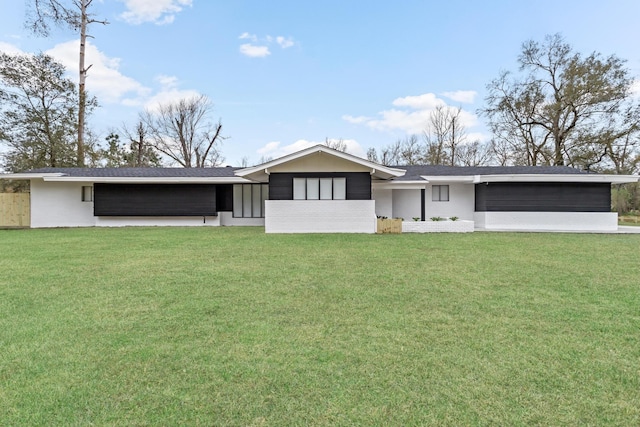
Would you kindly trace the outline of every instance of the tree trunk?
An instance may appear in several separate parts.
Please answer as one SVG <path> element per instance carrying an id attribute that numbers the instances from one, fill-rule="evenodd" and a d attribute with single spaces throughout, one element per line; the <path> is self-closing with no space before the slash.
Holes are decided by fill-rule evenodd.
<path id="1" fill-rule="evenodd" d="M 80 44 L 79 63 L 79 98 L 78 121 L 77 155 L 77 163 L 78 167 L 84 167 L 84 134 L 85 122 L 86 100 L 85 84 L 86 80 L 87 70 L 85 67 L 85 52 L 86 38 L 87 16 L 86 8 L 87 4 L 87 0 L 80 0 L 81 14 Z"/>

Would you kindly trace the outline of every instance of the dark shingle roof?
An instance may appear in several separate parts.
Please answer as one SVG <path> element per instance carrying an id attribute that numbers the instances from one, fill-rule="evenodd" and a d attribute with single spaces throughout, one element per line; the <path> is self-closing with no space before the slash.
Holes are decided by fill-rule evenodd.
<path id="1" fill-rule="evenodd" d="M 140 177 L 144 178 L 148 177 L 169 178 L 182 178 L 235 177 L 234 171 L 241 168 L 231 167 L 201 168 L 158 168 L 150 167 L 148 168 L 42 168 L 29 171 L 31 173 L 61 173 L 73 177 L 122 177 L 127 178 Z"/>
<path id="2" fill-rule="evenodd" d="M 485 166 L 465 167 L 453 166 L 431 165 L 415 165 L 413 166 L 394 166 L 399 169 L 403 169 L 407 171 L 405 175 L 394 179 L 405 181 L 422 180 L 421 176 L 459 176 L 482 175 L 526 174 L 585 174 L 586 172 L 573 168 L 565 166 Z"/>
<path id="3" fill-rule="evenodd" d="M 243 168 L 233 167 L 195 168 L 150 168 L 44 168 L 28 171 L 32 173 L 61 173 L 73 177 L 89 177 L 94 178 L 111 177 L 134 178 L 212 178 L 235 177 L 234 172 Z M 542 166 L 495 166 L 457 167 L 437 165 L 417 165 L 413 166 L 394 166 L 394 168 L 407 170 L 406 175 L 393 179 L 399 181 L 407 181 L 422 180 L 421 176 L 460 176 L 483 175 L 520 174 L 585 174 L 586 172 L 570 167 Z"/>

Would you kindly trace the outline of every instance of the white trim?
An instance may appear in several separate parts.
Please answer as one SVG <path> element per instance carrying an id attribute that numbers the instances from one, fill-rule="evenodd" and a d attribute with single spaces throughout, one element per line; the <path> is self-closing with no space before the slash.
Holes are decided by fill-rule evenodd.
<path id="1" fill-rule="evenodd" d="M 594 174 L 501 174 L 494 175 L 475 175 L 472 183 L 503 182 L 577 182 L 606 183 L 617 184 L 638 182 L 640 177 L 631 175 L 616 175 Z"/>
<path id="2" fill-rule="evenodd" d="M 8 173 L 10 174 L 0 174 L 0 179 L 13 179 L 18 180 L 39 179 L 43 179 L 46 177 L 63 177 L 68 175 L 61 173 L 12 173 L 14 174 Z"/>
<path id="3" fill-rule="evenodd" d="M 106 183 L 253 183 L 253 181 L 236 177 L 74 177 L 65 176 L 67 177 L 44 177 L 44 181 L 49 182 L 83 182 Z"/>
<path id="4" fill-rule="evenodd" d="M 150 176 L 146 177 L 126 177 L 122 176 L 116 177 L 76 176 L 71 176 L 61 173 L 21 173 L 17 174 L 8 174 L 0 175 L 0 179 L 14 179 L 18 180 L 35 179 L 41 179 L 46 182 L 74 182 L 97 183 L 209 183 L 213 184 L 218 183 L 222 184 L 245 183 L 255 183 L 253 181 L 239 177 L 164 177 L 158 176 L 154 177 Z"/>
<path id="5" fill-rule="evenodd" d="M 428 181 L 381 181 L 383 182 L 372 181 L 372 187 L 378 189 L 419 189 L 427 187 Z"/>
<path id="6" fill-rule="evenodd" d="M 461 175 L 449 176 L 443 175 L 445 176 L 420 176 L 428 182 L 445 182 L 466 183 L 474 183 L 474 176 L 470 175 Z"/>

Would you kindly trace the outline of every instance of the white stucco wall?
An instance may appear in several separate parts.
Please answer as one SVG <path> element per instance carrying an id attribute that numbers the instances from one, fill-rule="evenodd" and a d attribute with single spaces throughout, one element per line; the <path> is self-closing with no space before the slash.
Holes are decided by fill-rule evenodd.
<path id="1" fill-rule="evenodd" d="M 41 180 L 31 180 L 31 228 L 66 227 L 95 226 L 95 219 L 93 212 L 93 202 L 82 202 L 82 186 L 93 185 L 89 183 L 76 182 L 70 183 L 49 182 L 45 183 Z"/>
<path id="2" fill-rule="evenodd" d="M 460 219 L 465 220 L 474 220 L 475 200 L 475 192 L 473 184 L 449 184 L 449 201 L 432 201 L 432 185 L 427 185 L 426 196 L 426 201 L 425 205 L 426 209 L 425 215 L 426 219 L 433 217 L 449 217 L 456 216 Z"/>
<path id="3" fill-rule="evenodd" d="M 265 226 L 265 218 L 234 218 L 232 212 L 219 212 L 220 222 L 220 226 Z"/>
<path id="4" fill-rule="evenodd" d="M 388 217 L 398 218 L 402 218 L 405 220 L 412 220 L 413 217 L 421 217 L 421 193 L 420 189 L 393 189 L 392 194 L 393 199 L 392 206 L 392 214 Z"/>
<path id="5" fill-rule="evenodd" d="M 392 189 L 380 189 L 373 187 L 372 190 L 372 197 L 375 202 L 375 212 L 377 216 L 382 216 L 390 218 L 393 217 L 393 206 Z"/>
<path id="6" fill-rule="evenodd" d="M 270 233 L 376 233 L 375 201 L 371 200 L 266 200 L 265 205 L 265 232 Z"/>
<path id="7" fill-rule="evenodd" d="M 93 202 L 82 202 L 82 187 L 93 185 L 89 183 L 75 182 L 70 183 L 50 182 L 45 183 L 41 180 L 31 180 L 31 228 L 100 226 L 107 227 L 136 226 L 220 226 L 220 216 L 176 217 L 93 217 Z"/>
<path id="8" fill-rule="evenodd" d="M 615 231 L 618 227 L 618 218 L 617 213 L 599 212 L 476 212 L 475 217 L 475 224 L 477 229 L 496 230 L 526 230 L 539 231 L 543 230 L 562 231 Z"/>

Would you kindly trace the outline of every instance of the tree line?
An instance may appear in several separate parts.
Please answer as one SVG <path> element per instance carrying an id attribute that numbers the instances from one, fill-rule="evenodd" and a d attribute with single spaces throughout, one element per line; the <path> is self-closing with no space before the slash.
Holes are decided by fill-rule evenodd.
<path id="1" fill-rule="evenodd" d="M 559 34 L 548 36 L 541 42 L 531 40 L 523 43 L 518 60 L 518 72 L 504 71 L 487 85 L 486 105 L 477 112 L 486 119 L 492 134 L 489 141 L 470 140 L 461 118 L 461 109 L 441 105 L 431 112 L 422 134 L 408 136 L 379 150 L 369 149 L 368 158 L 388 165 L 407 164 L 439 164 L 455 166 L 491 165 L 568 166 L 584 170 L 621 174 L 634 174 L 640 171 L 640 102 L 633 92 L 633 78 L 625 67 L 625 61 L 613 55 L 606 57 L 594 52 L 585 57 L 574 50 Z"/>
<path id="2" fill-rule="evenodd" d="M 438 164 L 456 166 L 499 165 L 545 165 L 568 166 L 590 171 L 623 174 L 639 173 L 640 167 L 640 103 L 632 91 L 634 81 L 623 59 L 594 52 L 586 56 L 574 50 L 558 33 L 539 41 L 529 40 L 522 44 L 517 71 L 503 71 L 487 85 L 486 105 L 476 112 L 486 120 L 492 136 L 487 142 L 470 138 L 464 123 L 463 109 L 441 105 L 431 112 L 421 134 L 410 135 L 378 150 L 369 148 L 367 159 L 386 165 Z M 224 139 L 221 120 L 213 120 L 213 105 L 205 95 L 181 99 L 140 112 L 135 122 L 113 128 L 102 143 L 85 123 L 99 102 L 85 90 L 85 80 L 91 65 L 84 65 L 84 50 L 89 24 L 109 24 L 88 12 L 94 0 L 28 0 L 32 11 L 27 21 L 28 27 L 36 34 L 49 35 L 50 25 L 63 25 L 80 34 L 79 85 L 65 77 L 65 67 L 44 53 L 15 55 L 0 52 L 0 122 L 1 166 L 9 173 L 44 167 L 90 166 L 95 167 L 152 167 L 170 164 L 182 167 L 205 167 L 219 165 L 223 160 L 219 146 Z M 640 209 L 639 191 L 628 186 L 616 193 L 625 194 L 624 207 Z"/>

